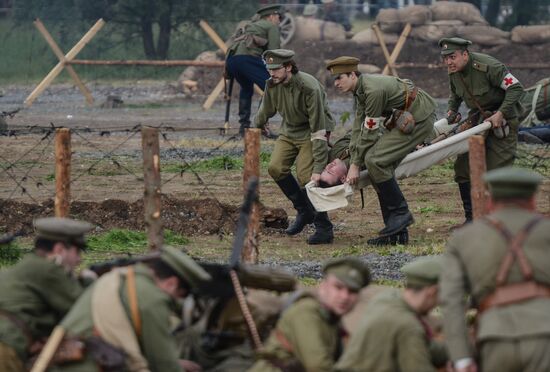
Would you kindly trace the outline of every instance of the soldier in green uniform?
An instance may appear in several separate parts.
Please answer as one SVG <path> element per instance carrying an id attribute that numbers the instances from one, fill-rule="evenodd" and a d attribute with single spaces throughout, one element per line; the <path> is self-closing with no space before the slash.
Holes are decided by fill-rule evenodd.
<path id="1" fill-rule="evenodd" d="M 77 337 L 85 343 L 86 351 L 83 359 L 78 362 L 59 365 L 59 371 L 82 371 L 109 370 L 105 362 L 116 365 L 117 369 L 111 364 L 111 370 L 121 370 L 139 371 L 144 370 L 168 372 L 198 368 L 194 363 L 179 360 L 175 339 L 171 335 L 171 316 L 177 308 L 176 301 L 188 295 L 190 291 L 202 282 L 211 280 L 211 276 L 187 255 L 173 247 L 163 247 L 159 255 L 143 263 L 116 269 L 104 275 L 90 288 L 81 297 L 60 324 L 66 331 L 67 339 Z M 106 360 L 98 358 L 99 352 L 98 344 L 109 350 L 112 357 Z"/>
<path id="2" fill-rule="evenodd" d="M 327 68 L 335 78 L 335 86 L 341 92 L 353 94 L 356 110 L 349 150 L 351 157 L 347 180 L 352 185 L 357 182 L 361 166 L 365 165 L 378 196 L 385 226 L 376 238 L 367 240 L 369 244 L 377 245 L 394 244 L 398 241 L 403 244 L 408 243 L 408 233 L 407 228 L 414 220 L 394 175 L 395 169 L 401 161 L 431 134 L 435 117 L 436 103 L 429 95 L 417 87 L 409 80 L 405 80 L 390 76 L 376 75 L 362 75 L 358 70 L 359 59 L 352 57 L 340 57 L 328 62 Z"/>
<path id="3" fill-rule="evenodd" d="M 327 164 L 328 154 L 327 137 L 334 127 L 334 121 L 329 111 L 325 91 L 319 81 L 309 74 L 299 71 L 293 59 L 294 51 L 279 49 L 266 51 L 264 55 L 271 77 L 266 84 L 265 96 L 255 119 L 255 126 L 263 129 L 270 118 L 278 112 L 283 118 L 280 133 L 271 156 L 268 172 L 297 210 L 296 221 L 285 231 L 289 235 L 299 234 L 307 224 L 313 222 L 315 226 L 315 233 L 307 239 L 309 244 L 318 244 L 331 243 L 333 239 L 333 227 L 326 212 L 315 212 L 308 199 L 303 187 L 310 181 L 318 182 L 322 171 Z M 296 164 L 297 181 L 291 173 L 291 167 Z"/>
<path id="4" fill-rule="evenodd" d="M 455 231 L 447 243 L 443 263 L 446 270 L 442 273 L 440 299 L 444 320 L 444 331 L 451 358 L 456 371 L 478 371 L 465 320 L 466 300 L 468 294 L 474 306 L 478 309 L 476 342 L 478 346 L 479 366 L 481 371 L 550 371 L 550 277 L 550 220 L 536 213 L 535 193 L 543 178 L 537 173 L 522 168 L 506 167 L 487 172 L 485 179 L 490 191 L 489 214 Z"/>
<path id="5" fill-rule="evenodd" d="M 84 236 L 93 226 L 87 223 L 65 218 L 40 218 L 35 221 L 36 237 L 34 251 L 12 267 L 0 273 L 0 371 L 24 371 L 23 366 L 56 325 L 68 311 L 83 291 L 82 285 L 71 275 L 80 262 L 80 254 L 86 245 Z"/>
<path id="6" fill-rule="evenodd" d="M 411 372 L 423 372 L 436 371 L 433 360 L 438 359 L 444 366 L 446 357 L 441 358 L 440 354 L 444 351 L 442 344 L 438 343 L 431 338 L 431 331 L 422 317 L 428 314 L 437 304 L 438 288 L 438 279 L 442 270 L 441 257 L 431 256 L 418 259 L 404 266 L 402 270 L 406 278 L 406 286 L 405 290 L 390 289 L 375 296 L 369 304 L 359 327 L 353 334 L 346 348 L 344 353 L 335 366 L 335 371 L 367 371 L 388 372 L 392 371 Z"/>
<path id="7" fill-rule="evenodd" d="M 290 370 L 314 372 L 331 371 L 334 364 L 341 352 L 343 331 L 340 323 L 341 317 L 350 312 L 358 301 L 358 293 L 363 287 L 367 286 L 370 280 L 370 272 L 366 264 L 359 259 L 350 257 L 330 260 L 323 267 L 324 277 L 315 293 L 302 292 L 295 297 L 294 301 L 283 313 L 259 355 L 260 359 L 248 372 L 288 371 Z"/>
<path id="8" fill-rule="evenodd" d="M 439 44 L 443 61 L 448 67 L 450 86 L 450 96 L 448 104 L 448 115 L 449 123 L 458 121 L 460 117 L 457 113 L 463 100 L 469 110 L 469 118 L 475 113 L 480 113 L 481 119 L 486 119 L 492 123 L 494 131 L 490 132 L 485 141 L 486 147 L 486 161 L 488 170 L 511 165 L 515 157 L 519 122 L 518 115 L 521 110 L 520 100 L 524 93 L 521 83 L 512 75 L 504 64 L 489 55 L 467 51 L 471 41 L 455 37 L 440 39 Z M 470 192 L 470 187 L 468 153 L 457 157 L 455 164 L 455 180 L 458 184 L 460 193 L 464 208 L 466 223 L 472 221 L 472 208 Z M 505 121 L 510 132 L 504 136 L 502 129 Z"/>
<path id="9" fill-rule="evenodd" d="M 242 136 L 246 128 L 250 127 L 250 118 L 254 83 L 265 91 L 265 82 L 270 77 L 264 62 L 261 57 L 262 53 L 266 50 L 271 49 L 278 49 L 280 46 L 280 35 L 279 28 L 280 18 L 284 11 L 281 5 L 269 5 L 259 9 L 256 14 L 259 18 L 246 25 L 243 29 L 239 30 L 233 44 L 227 51 L 226 63 L 226 67 L 229 77 L 236 79 L 241 87 L 239 101 L 239 118 L 240 128 L 239 132 Z"/>

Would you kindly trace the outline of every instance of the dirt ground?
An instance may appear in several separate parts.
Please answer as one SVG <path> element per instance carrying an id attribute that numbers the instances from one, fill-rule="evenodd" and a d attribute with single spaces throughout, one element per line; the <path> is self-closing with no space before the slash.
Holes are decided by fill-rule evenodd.
<path id="1" fill-rule="evenodd" d="M 223 122 L 224 104 L 219 100 L 210 111 L 203 111 L 201 105 L 204 97 L 187 98 L 175 91 L 172 83 L 143 81 L 138 83 L 101 83 L 89 84 L 96 100 L 94 107 L 86 107 L 78 90 L 67 84 L 54 85 L 29 108 L 23 109 L 7 122 L 16 136 L 0 136 L 0 233 L 23 231 L 28 236 L 33 218 L 53 214 L 53 199 L 55 195 L 55 172 L 53 135 L 43 132 L 52 124 L 76 129 L 72 135 L 71 216 L 89 220 L 96 224 L 98 233 L 114 227 L 143 229 L 142 204 L 143 190 L 140 132 L 129 130 L 139 124 L 160 126 L 163 134 L 160 138 L 163 204 L 163 219 L 166 227 L 190 237 L 189 252 L 206 259 L 225 260 L 229 255 L 237 210 L 242 200 L 242 175 L 240 169 L 230 164 L 224 169 L 183 170 L 187 163 L 222 156 L 233 158 L 243 156 L 243 143 L 218 134 Z M 377 248 L 366 245 L 367 239 L 376 235 L 383 225 L 375 192 L 369 188 L 365 190 L 365 208 L 361 209 L 361 198 L 357 192 L 350 206 L 330 213 L 335 229 L 335 241 L 333 245 L 308 246 L 305 241 L 311 229 L 293 237 L 286 236 L 282 229 L 295 214 L 291 205 L 268 175 L 265 167 L 261 170 L 260 199 L 265 208 L 260 241 L 260 260 L 269 264 L 311 263 L 318 274 L 320 261 L 329 257 L 353 254 L 361 256 L 377 265 L 375 277 L 395 280 L 397 270 L 403 262 L 414 256 L 441 252 L 449 233 L 449 227 L 464 220 L 458 190 L 452 179 L 452 162 L 448 161 L 400 182 L 416 221 L 410 230 L 411 244 L 407 246 Z M 4 95 L 0 99 L 0 111 L 17 109 L 34 87 L 18 85 L 3 87 Z M 336 118 L 353 107 L 350 98 L 334 96 L 329 103 Z M 550 185 L 547 180 L 537 202 L 540 211 L 550 216 Z M 126 102 L 121 109 L 102 109 L 99 104 L 114 92 Z M 337 126 L 334 136 L 338 137 L 351 127 L 349 122 Z M 262 140 L 262 152 L 271 152 L 273 141 Z M 445 100 L 440 98 L 438 114 L 442 115 L 445 109 Z M 236 122 L 236 107 L 232 107 L 231 124 Z M 273 123 L 276 131 L 280 119 L 274 118 Z M 234 124 L 228 135 L 235 134 Z"/>

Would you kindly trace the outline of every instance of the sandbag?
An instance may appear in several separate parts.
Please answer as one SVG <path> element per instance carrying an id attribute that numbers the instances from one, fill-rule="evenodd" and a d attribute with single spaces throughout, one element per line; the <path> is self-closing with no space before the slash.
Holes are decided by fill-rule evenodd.
<path id="1" fill-rule="evenodd" d="M 382 71 L 378 66 L 370 64 L 358 64 L 358 69 L 361 73 L 366 74 L 378 74 Z"/>
<path id="2" fill-rule="evenodd" d="M 527 44 L 531 44 L 550 43 L 550 25 L 535 25 L 533 26 L 517 26 L 512 29 L 511 34 L 511 39 L 513 42 Z"/>
<path id="3" fill-rule="evenodd" d="M 206 69 L 202 67 L 198 66 L 189 66 L 183 70 L 178 79 L 178 86 L 181 91 L 189 95 L 193 89 L 186 83 L 192 81 L 196 82 L 202 79 Z M 206 51 L 199 54 L 195 59 L 197 61 L 208 61 L 210 62 L 215 61 L 222 60 L 218 55 L 216 51 Z"/>
<path id="4" fill-rule="evenodd" d="M 423 25 L 427 22 L 431 21 L 432 17 L 430 8 L 428 6 L 420 5 L 413 5 L 402 8 L 398 10 L 399 21 L 404 25 L 409 22 L 413 26 Z"/>
<path id="5" fill-rule="evenodd" d="M 539 122 L 547 122 L 550 118 L 550 78 L 546 78 L 541 80 L 540 80 L 532 86 L 525 89 L 525 93 L 521 99 L 521 104 L 523 109 L 518 118 L 519 118 L 521 125 L 527 127 L 536 125 Z M 529 117 L 529 116 L 533 110 L 533 101 L 535 93 L 537 96 L 534 111 L 535 117 Z M 539 85 L 540 87 L 537 92 Z"/>
<path id="6" fill-rule="evenodd" d="M 442 38 L 456 35 L 457 29 L 462 26 L 464 26 L 464 22 L 457 20 L 445 20 L 441 21 L 428 22 L 424 25 L 413 27 L 410 36 L 416 39 L 432 42 L 437 42 Z"/>
<path id="7" fill-rule="evenodd" d="M 317 19 L 307 18 L 298 15 L 295 19 L 295 32 L 293 38 L 293 42 L 304 41 L 318 41 L 322 40 L 341 41 L 346 39 L 346 33 L 344 27 L 341 25 L 333 22 L 329 22 Z"/>
<path id="8" fill-rule="evenodd" d="M 357 43 L 373 45 L 379 45 L 379 42 L 375 32 L 372 28 L 368 28 L 357 33 L 353 36 L 351 40 L 357 42 Z M 388 45 L 392 45 L 397 43 L 398 38 L 397 34 L 390 33 L 386 33 L 382 32 L 382 35 L 387 46 Z"/>
<path id="9" fill-rule="evenodd" d="M 432 20 L 436 21 L 445 20 L 460 20 L 467 24 L 489 24 L 482 16 L 478 8 L 471 4 L 472 3 L 444 1 L 439 1 L 429 7 L 432 14 Z"/>
<path id="10" fill-rule="evenodd" d="M 392 33 L 398 33 L 403 29 L 402 23 L 399 16 L 399 10 L 392 8 L 388 8 L 386 9 L 381 9 L 378 14 L 375 21 L 380 28 L 383 32 Z"/>
<path id="11" fill-rule="evenodd" d="M 465 25 L 467 26 L 458 27 L 456 31 L 457 36 L 467 39 L 471 41 L 475 44 L 485 46 L 490 46 L 501 45 L 506 44 L 510 42 L 510 32 L 503 31 L 497 28 L 489 26 L 479 25 Z"/>

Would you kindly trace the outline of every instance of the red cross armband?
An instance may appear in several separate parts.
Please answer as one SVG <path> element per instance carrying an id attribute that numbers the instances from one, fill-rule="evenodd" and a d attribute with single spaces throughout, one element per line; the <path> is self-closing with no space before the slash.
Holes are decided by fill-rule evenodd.
<path id="1" fill-rule="evenodd" d="M 383 122 L 384 118 L 385 117 L 376 117 L 378 118 L 372 117 L 366 117 L 363 124 L 365 129 L 369 130 L 373 130 L 378 129 L 381 123 Z"/>
<path id="2" fill-rule="evenodd" d="M 514 77 L 511 73 L 507 73 L 504 77 L 500 85 L 500 88 L 504 90 L 506 90 L 511 86 L 519 82 L 517 78 Z"/>

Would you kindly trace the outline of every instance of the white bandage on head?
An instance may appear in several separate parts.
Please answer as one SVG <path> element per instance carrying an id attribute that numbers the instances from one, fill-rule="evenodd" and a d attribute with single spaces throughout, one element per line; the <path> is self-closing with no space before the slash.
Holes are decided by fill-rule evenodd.
<path id="1" fill-rule="evenodd" d="M 318 140 L 328 141 L 327 140 L 326 135 L 327 131 L 324 129 L 311 133 L 311 141 Z"/>
<path id="2" fill-rule="evenodd" d="M 313 181 L 310 181 L 305 187 L 308 197 L 317 212 L 323 212 L 345 207 L 348 205 L 350 199 L 353 194 L 353 189 L 348 183 L 326 188 L 317 187 Z"/>

